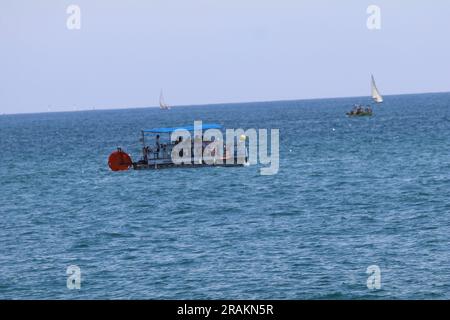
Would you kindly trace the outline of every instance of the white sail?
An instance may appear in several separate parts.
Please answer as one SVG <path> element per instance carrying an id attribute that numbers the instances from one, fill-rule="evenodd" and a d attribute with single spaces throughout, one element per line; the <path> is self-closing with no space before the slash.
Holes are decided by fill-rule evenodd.
<path id="1" fill-rule="evenodd" d="M 160 109 L 162 109 L 166 110 L 170 109 L 170 106 L 165 103 L 162 90 L 161 89 L 160 96 L 160 102 L 159 100 L 160 105 Z"/>
<path id="2" fill-rule="evenodd" d="M 371 77 L 371 88 L 372 96 L 373 100 L 377 103 L 381 103 L 383 102 L 383 98 L 379 92 L 374 79 L 373 74 Z"/>

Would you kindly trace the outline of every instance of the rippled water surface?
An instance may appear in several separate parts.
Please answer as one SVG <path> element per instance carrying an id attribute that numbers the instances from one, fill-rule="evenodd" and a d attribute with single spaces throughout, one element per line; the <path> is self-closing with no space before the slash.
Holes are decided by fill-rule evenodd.
<path id="1" fill-rule="evenodd" d="M 389 96 L 372 118 L 346 118 L 345 113 L 355 103 L 368 101 L 359 98 L 181 107 L 166 112 L 153 108 L 127 110 L 0 116 L 0 298 L 13 299 L 133 298 L 154 299 L 226 298 L 235 299 L 309 299 L 450 298 L 450 94 Z M 194 120 L 219 123 L 228 128 L 280 128 L 280 170 L 276 176 L 260 176 L 259 167 L 179 169 L 143 171 L 110 172 L 106 164 L 109 153 L 120 145 L 136 159 L 139 153 L 139 132 L 144 128 L 193 124 Z M 82 269 L 81 290 L 67 290 L 66 268 L 73 263 Z M 381 269 L 381 290 L 368 291 L 366 268 L 377 264 Z"/>

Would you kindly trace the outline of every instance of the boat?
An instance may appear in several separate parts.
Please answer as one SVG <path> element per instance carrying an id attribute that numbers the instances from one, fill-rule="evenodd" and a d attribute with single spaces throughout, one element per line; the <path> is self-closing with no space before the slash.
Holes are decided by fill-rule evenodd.
<path id="1" fill-rule="evenodd" d="M 376 85 L 375 80 L 373 75 L 371 75 L 371 89 L 372 99 L 373 99 L 375 103 L 379 104 L 383 102 L 383 98 L 380 93 Z"/>
<path id="2" fill-rule="evenodd" d="M 347 116 L 356 117 L 368 116 L 372 116 L 373 114 L 372 107 L 370 106 L 363 107 L 363 106 L 359 104 L 355 104 L 354 107 L 352 111 L 346 113 Z M 376 104 L 379 104 L 383 102 L 383 98 L 380 93 L 376 85 L 375 80 L 373 75 L 371 75 L 371 96 L 373 100 Z"/>
<path id="3" fill-rule="evenodd" d="M 163 93 L 162 89 L 160 93 L 160 98 L 159 102 L 160 106 L 160 109 L 165 110 L 170 110 L 170 106 L 167 104 L 165 102 L 163 94 Z"/>
<path id="4" fill-rule="evenodd" d="M 213 141 L 204 141 L 203 136 L 204 130 L 215 129 L 221 130 L 222 126 L 218 124 L 202 124 L 201 127 L 192 126 L 170 127 L 141 130 L 142 153 L 139 161 L 133 162 L 131 156 L 120 148 L 110 154 L 108 161 L 108 165 L 112 171 L 123 171 L 131 169 L 137 170 L 150 169 L 158 169 L 178 167 L 202 167 L 209 166 L 232 167 L 247 165 L 248 155 L 247 145 L 243 147 L 244 151 L 240 150 L 227 150 L 223 146 L 223 152 L 216 152 L 215 148 L 208 156 L 205 156 L 205 150 Z M 171 141 L 171 135 L 178 130 L 183 130 L 188 131 L 191 135 L 191 145 L 190 160 L 179 163 L 172 158 L 172 149 L 183 140 L 175 141 Z M 197 138 L 200 138 L 201 154 L 199 158 L 195 154 L 194 147 Z M 197 134 L 200 127 L 201 134 L 192 138 L 192 133 Z"/>
<path id="5" fill-rule="evenodd" d="M 350 117 L 360 117 L 371 116 L 374 114 L 371 112 L 363 112 L 356 114 L 350 113 L 352 112 L 347 112 L 346 115 Z"/>
<path id="6" fill-rule="evenodd" d="M 355 117 L 372 116 L 373 114 L 372 108 L 369 106 L 368 105 L 365 109 L 362 105 L 354 105 L 354 107 L 352 111 L 346 113 L 347 116 L 351 117 Z"/>

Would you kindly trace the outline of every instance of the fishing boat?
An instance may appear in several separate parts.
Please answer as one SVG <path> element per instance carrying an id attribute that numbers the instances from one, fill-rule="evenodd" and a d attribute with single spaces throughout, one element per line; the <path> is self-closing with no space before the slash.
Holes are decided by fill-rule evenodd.
<path id="1" fill-rule="evenodd" d="M 167 104 L 165 102 L 163 94 L 163 92 L 161 89 L 159 102 L 160 106 L 160 109 L 163 110 L 170 110 L 170 106 Z"/>
<path id="2" fill-rule="evenodd" d="M 354 107 L 352 111 L 346 113 L 347 116 L 353 117 L 357 117 L 372 116 L 373 112 L 371 107 L 369 106 L 365 107 L 365 108 L 361 105 L 354 105 Z"/>
<path id="3" fill-rule="evenodd" d="M 139 161 L 133 162 L 131 156 L 120 148 L 110 154 L 108 161 L 108 165 L 112 171 L 122 171 L 132 169 L 136 170 L 149 169 L 157 169 L 177 167 L 194 167 L 217 166 L 228 167 L 243 166 L 247 164 L 248 156 L 247 145 L 243 148 L 235 150 L 226 150 L 226 146 L 222 144 L 217 144 L 223 148 L 222 150 L 212 148 L 211 152 L 207 154 L 205 150 L 212 146 L 208 146 L 216 141 L 205 141 L 203 137 L 204 130 L 215 129 L 221 130 L 222 126 L 218 124 L 203 124 L 200 128 L 200 134 L 191 139 L 190 150 L 188 159 L 184 158 L 183 162 L 175 161 L 172 152 L 178 143 L 182 143 L 182 139 L 175 141 L 171 141 L 171 137 L 173 133 L 179 130 L 195 134 L 199 133 L 199 128 L 194 126 L 190 126 L 159 128 L 141 130 L 142 153 Z M 199 157 L 194 149 L 198 141 L 201 155 Z"/>

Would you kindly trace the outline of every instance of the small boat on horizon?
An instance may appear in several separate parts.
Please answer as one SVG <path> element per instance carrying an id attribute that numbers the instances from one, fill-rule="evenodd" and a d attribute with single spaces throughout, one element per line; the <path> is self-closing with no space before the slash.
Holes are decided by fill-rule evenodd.
<path id="1" fill-rule="evenodd" d="M 170 106 L 167 104 L 166 103 L 164 99 L 163 92 L 161 89 L 160 93 L 160 97 L 159 102 L 161 111 L 162 110 L 170 110 Z"/>
<path id="2" fill-rule="evenodd" d="M 376 85 L 375 80 L 373 75 L 371 75 L 371 91 L 372 99 L 373 99 L 375 103 L 379 104 L 383 102 L 384 101 L 383 98 L 380 93 Z"/>
<path id="3" fill-rule="evenodd" d="M 365 107 L 362 106 L 364 105 L 359 104 L 355 104 L 352 111 L 346 113 L 347 116 L 372 116 L 373 114 L 372 107 L 369 105 Z M 383 102 L 383 98 L 378 89 L 373 75 L 371 75 L 371 97 L 376 104 L 379 104 Z"/>
<path id="4" fill-rule="evenodd" d="M 347 116 L 352 116 L 350 117 L 357 116 L 357 117 L 364 116 L 372 116 L 373 112 L 371 107 L 369 106 L 368 105 L 365 109 L 362 105 L 354 105 L 354 107 L 352 111 L 346 113 Z"/>

